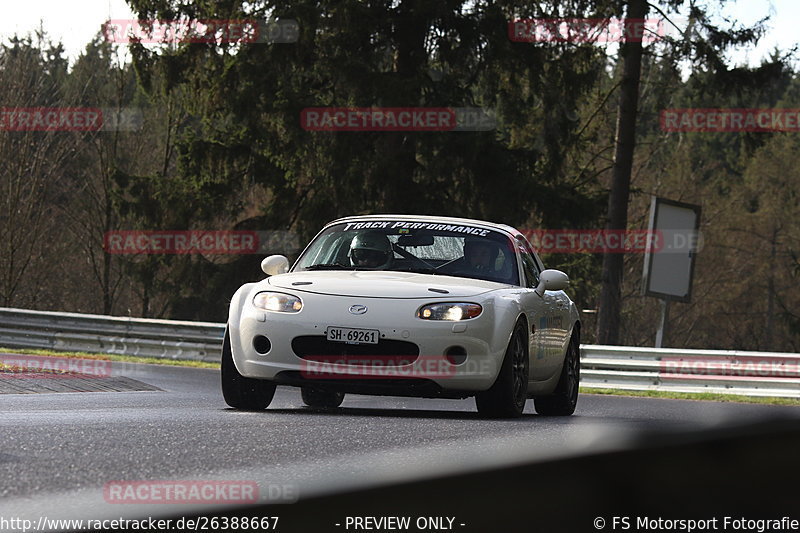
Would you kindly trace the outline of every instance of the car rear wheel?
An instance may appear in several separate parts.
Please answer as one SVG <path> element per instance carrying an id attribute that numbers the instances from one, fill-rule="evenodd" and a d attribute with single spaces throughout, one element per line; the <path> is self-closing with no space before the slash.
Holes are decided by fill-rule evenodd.
<path id="1" fill-rule="evenodd" d="M 317 408 L 335 408 L 340 406 L 344 400 L 345 394 L 340 392 L 335 392 L 325 391 L 308 387 L 302 387 L 301 392 L 302 400 L 307 406 Z"/>
<path id="2" fill-rule="evenodd" d="M 529 368 L 527 327 L 523 321 L 519 321 L 516 325 L 511 337 L 499 374 L 495 382 L 489 390 L 477 394 L 475 398 L 477 409 L 480 414 L 493 418 L 511 418 L 520 416 L 523 412 L 527 396 Z"/>
<path id="3" fill-rule="evenodd" d="M 262 410 L 267 408 L 272 401 L 276 388 L 275 384 L 268 381 L 244 377 L 237 370 L 233 362 L 231 346 L 229 335 L 226 329 L 223 345 L 221 364 L 221 378 L 223 397 L 229 406 L 242 410 Z"/>
<path id="4" fill-rule="evenodd" d="M 570 340 L 558 385 L 552 395 L 534 398 L 535 411 L 540 415 L 553 416 L 568 416 L 573 414 L 577 405 L 580 377 L 580 343 L 578 336 L 574 334 Z"/>

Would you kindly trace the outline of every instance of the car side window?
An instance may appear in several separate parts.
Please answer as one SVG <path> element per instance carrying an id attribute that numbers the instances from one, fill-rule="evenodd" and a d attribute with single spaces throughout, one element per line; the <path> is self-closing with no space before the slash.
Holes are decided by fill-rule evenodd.
<path id="1" fill-rule="evenodd" d="M 520 251 L 520 256 L 525 277 L 525 286 L 531 288 L 538 286 L 539 280 L 539 268 L 530 250 L 528 243 L 518 237 L 517 240 Z"/>

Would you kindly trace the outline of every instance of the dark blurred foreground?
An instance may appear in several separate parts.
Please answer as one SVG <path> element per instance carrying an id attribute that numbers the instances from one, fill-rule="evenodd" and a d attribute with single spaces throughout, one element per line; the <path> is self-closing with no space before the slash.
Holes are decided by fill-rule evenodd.
<path id="1" fill-rule="evenodd" d="M 681 434 L 645 434 L 629 450 L 514 466 L 496 470 L 464 474 L 382 488 L 304 499 L 294 504 L 236 508 L 225 516 L 280 516 L 278 532 L 386 531 L 390 528 L 364 529 L 346 525 L 346 517 L 410 517 L 410 531 L 420 531 L 415 524 L 418 517 L 454 517 L 453 531 L 542 532 L 613 531 L 616 515 L 616 530 L 626 530 L 621 517 L 628 517 L 631 532 L 648 530 L 637 526 L 637 518 L 686 520 L 717 518 L 716 527 L 706 527 L 707 531 L 744 531 L 756 529 L 725 527 L 724 518 L 755 520 L 760 519 L 779 520 L 783 517 L 800 520 L 797 477 L 800 472 L 800 423 L 780 420 L 732 428 Z M 598 516 L 605 521 L 603 528 L 594 527 Z M 787 531 L 792 529 L 771 527 L 765 531 Z M 675 525 L 672 530 L 687 531 L 686 526 Z M 749 526 L 759 528 L 757 521 Z"/>

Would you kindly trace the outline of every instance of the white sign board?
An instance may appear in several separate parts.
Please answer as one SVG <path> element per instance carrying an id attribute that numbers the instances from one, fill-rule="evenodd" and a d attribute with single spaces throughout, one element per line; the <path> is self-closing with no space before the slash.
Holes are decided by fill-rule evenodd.
<path id="1" fill-rule="evenodd" d="M 651 204 L 649 227 L 652 237 L 653 247 L 646 252 L 644 263 L 643 282 L 643 294 L 667 300 L 686 302 L 690 301 L 695 256 L 701 244 L 699 228 L 700 220 L 700 206 L 653 197 Z"/>

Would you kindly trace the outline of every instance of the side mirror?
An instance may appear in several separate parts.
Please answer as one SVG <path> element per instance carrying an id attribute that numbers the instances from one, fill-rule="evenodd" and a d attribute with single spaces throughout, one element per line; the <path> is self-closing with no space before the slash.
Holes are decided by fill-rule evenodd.
<path id="1" fill-rule="evenodd" d="M 543 296 L 545 291 L 552 291 L 565 290 L 569 284 L 569 278 L 564 272 L 553 269 L 548 269 L 541 272 L 539 284 L 534 291 L 541 296 Z"/>
<path id="2" fill-rule="evenodd" d="M 288 272 L 289 266 L 288 259 L 282 255 L 271 255 L 262 260 L 261 265 L 262 271 L 269 276 L 281 274 Z"/>

